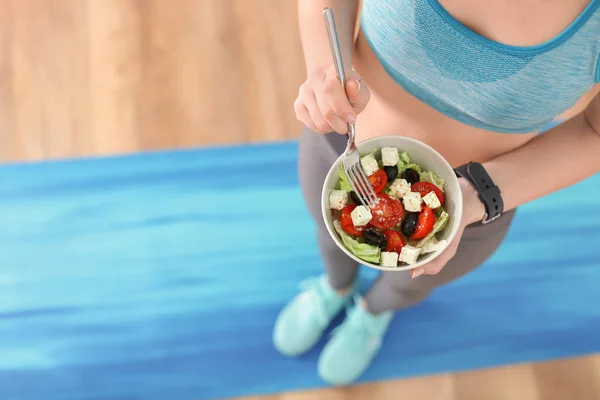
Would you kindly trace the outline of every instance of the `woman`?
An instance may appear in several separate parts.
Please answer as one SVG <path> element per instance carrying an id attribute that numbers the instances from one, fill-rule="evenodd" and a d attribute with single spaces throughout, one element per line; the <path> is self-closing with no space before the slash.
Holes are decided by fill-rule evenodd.
<path id="1" fill-rule="evenodd" d="M 346 146 L 347 123 L 356 121 L 357 143 L 373 136 L 397 133 L 417 139 L 434 147 L 456 168 L 462 171 L 460 180 L 465 201 L 463 218 L 458 236 L 436 260 L 411 272 L 384 272 L 366 294 L 357 302 L 321 352 L 318 368 L 321 378 L 333 384 L 349 384 L 363 373 L 379 350 L 394 311 L 409 307 L 423 300 L 437 287 L 462 276 L 480 266 L 501 244 L 518 206 L 582 180 L 600 171 L 600 100 L 593 87 L 600 79 L 600 0 L 519 0 L 499 2 L 472 0 L 364 0 L 358 36 L 353 34 L 359 10 L 358 0 L 299 0 L 300 28 L 308 74 L 294 105 L 297 117 L 306 127 L 301 137 L 299 163 L 301 184 L 309 210 L 319 227 L 318 238 L 326 273 L 287 305 L 278 318 L 274 333 L 275 346 L 285 355 L 299 355 L 313 347 L 331 321 L 356 292 L 357 264 L 343 253 L 329 237 L 321 217 L 320 194 L 327 171 Z M 337 79 L 322 15 L 324 6 L 334 9 L 347 73 L 346 95 Z M 492 192 L 476 183 L 485 179 Z M 539 134 L 554 121 L 554 127 Z M 504 204 L 496 212 L 493 205 Z"/>

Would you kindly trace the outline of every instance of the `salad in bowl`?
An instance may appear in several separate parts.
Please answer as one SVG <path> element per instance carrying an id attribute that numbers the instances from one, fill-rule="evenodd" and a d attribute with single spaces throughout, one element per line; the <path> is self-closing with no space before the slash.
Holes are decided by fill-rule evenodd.
<path id="1" fill-rule="evenodd" d="M 323 191 L 323 211 L 328 230 L 338 245 L 350 256 L 363 264 L 385 270 L 402 270 L 415 268 L 433 259 L 446 248 L 456 232 L 456 219 L 460 220 L 462 209 L 462 194 L 455 174 L 445 160 L 433 149 L 413 139 L 397 137 L 382 141 L 386 137 L 377 137 L 359 144 L 360 162 L 379 200 L 378 204 L 372 208 L 366 206 L 352 189 L 341 162 L 342 156 L 332 167 Z"/>

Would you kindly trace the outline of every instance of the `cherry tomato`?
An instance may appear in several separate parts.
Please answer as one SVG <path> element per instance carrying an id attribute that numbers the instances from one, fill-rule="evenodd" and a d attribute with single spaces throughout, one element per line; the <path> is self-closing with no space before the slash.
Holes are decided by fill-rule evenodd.
<path id="1" fill-rule="evenodd" d="M 355 204 L 350 204 L 345 207 L 341 210 L 340 223 L 343 230 L 347 233 L 354 236 L 362 236 L 365 228 L 364 226 L 358 227 L 354 226 L 351 216 L 351 212 L 358 206 Z"/>
<path id="2" fill-rule="evenodd" d="M 442 205 L 444 204 L 444 193 L 435 185 L 429 182 L 417 182 L 411 185 L 411 191 L 421 193 L 422 197 L 423 197 L 432 191 L 434 192 Z"/>
<path id="3" fill-rule="evenodd" d="M 368 177 L 369 182 L 372 186 L 375 193 L 381 193 L 384 189 L 388 179 L 387 174 L 384 169 L 380 169 Z"/>
<path id="4" fill-rule="evenodd" d="M 382 234 L 386 237 L 387 241 L 387 245 L 385 251 L 390 252 L 395 252 L 399 254 L 404 246 L 405 242 L 402 236 L 399 232 L 392 230 L 382 230 Z"/>
<path id="5" fill-rule="evenodd" d="M 410 237 L 412 239 L 421 239 L 428 235 L 432 230 L 434 225 L 435 219 L 433 211 L 426 205 L 423 205 L 422 211 L 419 215 L 417 225 L 413 233 Z"/>
<path id="6" fill-rule="evenodd" d="M 372 219 L 370 222 L 371 225 L 382 229 L 388 229 L 397 225 L 404 215 L 404 207 L 400 201 L 384 193 L 378 194 L 379 202 L 376 206 L 371 209 Z"/>

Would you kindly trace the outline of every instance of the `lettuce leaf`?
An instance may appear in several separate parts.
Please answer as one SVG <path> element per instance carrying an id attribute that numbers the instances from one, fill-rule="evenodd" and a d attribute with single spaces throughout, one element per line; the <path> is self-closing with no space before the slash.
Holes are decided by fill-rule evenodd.
<path id="1" fill-rule="evenodd" d="M 345 173 L 342 163 L 340 163 L 338 189 L 343 191 L 350 192 L 353 190 Z"/>
<path id="2" fill-rule="evenodd" d="M 418 172 L 420 176 L 421 172 L 421 167 L 417 164 L 411 163 L 401 168 L 399 166 L 398 171 L 399 176 L 404 170 L 405 170 L 410 168 Z"/>
<path id="3" fill-rule="evenodd" d="M 421 167 L 417 164 L 411 162 L 410 157 L 409 157 L 407 152 L 402 152 L 399 157 L 399 160 L 397 164 L 398 170 L 398 176 L 400 176 L 403 171 L 409 168 L 416 170 L 420 175 L 421 173 Z"/>
<path id="4" fill-rule="evenodd" d="M 335 229 L 344 244 L 349 251 L 359 258 L 368 262 L 377 264 L 380 262 L 381 250 L 379 247 L 373 246 L 365 243 L 361 243 L 346 233 L 341 227 L 340 222 L 336 220 L 333 223 Z"/>
<path id="5" fill-rule="evenodd" d="M 421 254 L 425 254 L 429 252 L 429 247 L 434 245 L 438 243 L 438 240 L 435 235 L 432 235 L 426 242 L 425 241 L 421 247 Z"/>
<path id="6" fill-rule="evenodd" d="M 433 232 L 435 233 L 439 232 L 445 228 L 449 220 L 449 215 L 445 210 L 441 212 L 439 217 L 434 225 Z"/>
<path id="7" fill-rule="evenodd" d="M 407 165 L 411 163 L 410 158 L 407 152 L 402 152 L 399 157 L 399 163 L 402 163 L 403 165 Z"/>
<path id="8" fill-rule="evenodd" d="M 423 181 L 431 183 L 437 186 L 440 190 L 444 191 L 444 185 L 445 181 L 441 178 L 436 175 L 433 171 L 424 171 L 420 173 L 420 177 L 421 181 Z"/>
<path id="9" fill-rule="evenodd" d="M 436 210 L 435 217 L 438 218 L 442 215 L 441 214 L 446 212 L 443 206 L 441 206 Z"/>

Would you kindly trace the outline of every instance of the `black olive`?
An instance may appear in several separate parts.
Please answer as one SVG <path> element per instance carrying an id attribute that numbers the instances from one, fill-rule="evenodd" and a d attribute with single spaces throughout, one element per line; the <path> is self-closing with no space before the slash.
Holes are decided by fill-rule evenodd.
<path id="1" fill-rule="evenodd" d="M 359 196 L 353 191 L 350 192 L 350 197 L 353 202 L 358 205 L 365 204 L 364 202 L 361 202 Z"/>
<path id="2" fill-rule="evenodd" d="M 409 213 L 404 219 L 402 222 L 401 226 L 402 232 L 405 236 L 410 237 L 414 232 L 416 228 L 418 221 L 419 216 L 418 213 Z"/>
<path id="3" fill-rule="evenodd" d="M 364 230 L 363 235 L 366 243 L 371 245 L 380 247 L 381 249 L 385 249 L 387 246 L 387 238 L 383 234 L 372 228 L 368 228 Z"/>
<path id="4" fill-rule="evenodd" d="M 408 183 L 412 185 L 412 184 L 420 181 L 420 177 L 418 172 L 416 170 L 409 168 L 408 168 L 403 171 L 401 175 L 403 179 L 405 179 Z"/>
<path id="5" fill-rule="evenodd" d="M 398 167 L 396 166 L 384 166 L 383 168 L 385 171 L 387 175 L 387 181 L 389 182 L 393 180 L 397 177 L 398 173 Z"/>

